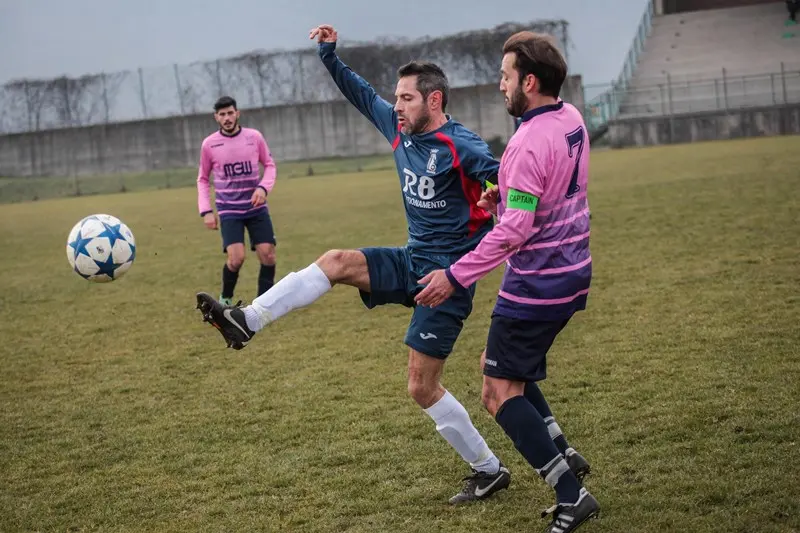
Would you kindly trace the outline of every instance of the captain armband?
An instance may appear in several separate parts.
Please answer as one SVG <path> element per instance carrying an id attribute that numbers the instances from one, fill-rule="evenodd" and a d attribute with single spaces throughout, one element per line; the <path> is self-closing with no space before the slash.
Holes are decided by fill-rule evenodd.
<path id="1" fill-rule="evenodd" d="M 511 188 L 508 190 L 507 201 L 507 209 L 518 209 L 531 212 L 535 212 L 539 199 L 537 196 Z"/>

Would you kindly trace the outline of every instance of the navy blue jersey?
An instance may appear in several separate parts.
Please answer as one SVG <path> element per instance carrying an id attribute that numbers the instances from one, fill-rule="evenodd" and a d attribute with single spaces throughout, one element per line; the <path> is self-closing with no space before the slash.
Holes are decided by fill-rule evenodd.
<path id="1" fill-rule="evenodd" d="M 407 135 L 400 132 L 397 115 L 392 104 L 381 98 L 365 80 L 355 73 L 335 55 L 335 43 L 320 43 L 319 55 L 342 93 L 363 115 L 367 117 L 391 144 L 399 177 L 408 225 L 408 246 L 411 250 L 427 253 L 460 255 L 475 248 L 483 236 L 491 229 L 493 222 L 490 214 L 476 205 L 487 180 L 495 184 L 499 166 L 488 146 L 481 138 L 448 116 L 447 123 L 435 131 L 423 134 Z"/>

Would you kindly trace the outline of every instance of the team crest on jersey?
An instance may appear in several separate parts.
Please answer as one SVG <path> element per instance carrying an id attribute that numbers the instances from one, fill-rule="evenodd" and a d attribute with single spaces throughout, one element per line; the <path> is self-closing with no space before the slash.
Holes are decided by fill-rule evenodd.
<path id="1" fill-rule="evenodd" d="M 437 166 L 437 157 L 438 149 L 431 149 L 429 159 L 427 163 L 427 171 L 430 173 L 435 173 Z"/>

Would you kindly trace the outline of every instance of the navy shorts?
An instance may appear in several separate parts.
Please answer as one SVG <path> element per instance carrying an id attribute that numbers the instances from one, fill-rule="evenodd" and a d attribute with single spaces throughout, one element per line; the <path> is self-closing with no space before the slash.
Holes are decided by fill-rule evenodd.
<path id="1" fill-rule="evenodd" d="M 220 226 L 223 243 L 223 252 L 226 252 L 228 245 L 238 243 L 244 244 L 245 227 L 249 235 L 251 246 L 251 250 L 255 250 L 257 244 L 267 243 L 275 245 L 276 243 L 272 222 L 268 210 L 263 211 L 253 216 L 246 218 L 222 218 L 220 222 Z"/>
<path id="2" fill-rule="evenodd" d="M 540 381 L 546 379 L 546 355 L 556 337 L 566 325 L 569 319 L 554 321 L 537 321 L 516 319 L 493 314 L 487 340 L 485 363 L 483 371 L 484 375 L 495 378 L 526 382 Z"/>
<path id="3" fill-rule="evenodd" d="M 370 279 L 370 292 L 359 291 L 365 306 L 371 309 L 377 306 L 388 304 L 400 304 L 414 309 L 404 341 L 409 347 L 426 355 L 440 359 L 446 359 L 451 352 L 463 326 L 463 322 L 471 314 L 475 283 L 467 289 L 458 289 L 451 297 L 438 307 L 432 308 L 415 305 L 414 298 L 424 287 L 416 282 L 433 270 L 447 268 L 461 256 L 419 254 L 403 248 L 365 248 L 361 250 L 366 257 Z"/>

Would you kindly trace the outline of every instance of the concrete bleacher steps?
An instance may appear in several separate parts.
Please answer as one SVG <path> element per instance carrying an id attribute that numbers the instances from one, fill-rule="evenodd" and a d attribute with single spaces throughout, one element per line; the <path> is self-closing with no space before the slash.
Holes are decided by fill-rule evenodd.
<path id="1" fill-rule="evenodd" d="M 784 1 L 765 4 L 658 16 L 653 19 L 652 27 L 620 108 L 620 117 L 679 113 L 772 104 L 800 100 L 800 26 L 786 26 L 787 12 Z"/>

